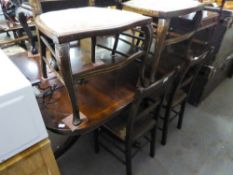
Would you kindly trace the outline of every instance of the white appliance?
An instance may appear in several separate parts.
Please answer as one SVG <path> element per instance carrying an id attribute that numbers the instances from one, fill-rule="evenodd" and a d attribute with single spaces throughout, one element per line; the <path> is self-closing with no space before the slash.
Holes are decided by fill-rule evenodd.
<path id="1" fill-rule="evenodd" d="M 0 163 L 7 159 L 31 146 L 36 143 L 48 137 L 47 133 L 41 114 L 30 83 L 18 69 L 4 53 L 1 49 L 0 51 Z"/>

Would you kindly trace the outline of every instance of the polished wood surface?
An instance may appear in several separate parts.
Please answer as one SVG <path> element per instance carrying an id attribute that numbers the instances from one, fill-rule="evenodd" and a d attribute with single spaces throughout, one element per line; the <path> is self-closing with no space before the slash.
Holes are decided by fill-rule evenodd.
<path id="1" fill-rule="evenodd" d="M 53 155 L 51 148 L 50 143 L 48 139 L 45 139 L 22 152 L 18 154 L 4 162 L 0 164 L 0 175 L 60 175 L 60 173 L 56 162 Z"/>
<path id="2" fill-rule="evenodd" d="M 64 10 L 49 12 L 42 14 L 36 18 L 36 23 L 40 31 L 44 33 L 56 43 L 61 43 L 68 42 L 87 37 L 105 35 L 115 34 L 123 31 L 131 27 L 135 27 L 139 25 L 145 25 L 151 22 L 151 18 L 147 17 L 137 14 L 129 12 L 114 9 L 91 7 L 86 7 L 84 8 L 79 8 Z"/>
<path id="3" fill-rule="evenodd" d="M 72 114 L 72 108 L 67 91 L 61 82 L 56 77 L 54 73 L 49 69 L 47 69 L 48 73 L 48 79 L 44 80 L 41 77 L 41 71 L 39 65 L 39 57 L 29 58 L 27 57 L 26 53 L 20 53 L 10 57 L 12 60 L 31 82 L 41 81 L 39 88 L 41 92 L 40 98 L 37 99 L 47 128 L 56 132 L 63 134 L 84 134 L 93 130 L 112 118 L 121 108 L 130 103 L 133 99 L 139 74 L 139 69 L 142 63 L 134 61 L 124 68 L 120 70 L 85 79 L 84 81 L 75 86 L 75 91 L 79 100 L 79 104 L 80 112 L 85 115 L 87 120 L 73 130 L 66 125 L 63 120 Z M 72 69 L 73 73 L 78 72 L 82 70 L 82 65 L 89 65 L 91 62 L 90 55 L 91 49 L 88 47 L 91 41 L 87 39 L 74 44 L 70 51 Z M 105 63 L 110 62 L 109 64 L 113 61 L 110 55 L 112 53 L 104 49 L 99 48 L 96 52 L 98 57 Z M 58 87 L 52 96 L 48 96 L 43 99 L 42 95 L 49 87 L 55 85 Z M 120 41 L 119 42 L 118 50 L 122 52 L 131 53 L 130 46 Z M 114 40 L 113 38 L 110 37 L 104 40 L 101 39 L 97 41 L 110 47 Z M 118 56 L 115 61 L 122 58 Z"/>
<path id="4" fill-rule="evenodd" d="M 39 77 L 38 81 L 42 81 L 40 85 L 41 91 L 43 94 L 43 89 L 45 89 L 56 84 L 60 88 L 54 92 L 54 94 L 43 99 L 38 97 L 38 101 L 40 108 L 41 112 L 47 128 L 56 132 L 63 134 L 84 134 L 91 131 L 111 119 L 111 115 L 118 112 L 121 108 L 128 104 L 133 100 L 136 84 L 137 79 L 138 71 L 137 67 L 139 63 L 134 63 L 134 65 L 127 67 L 128 70 L 122 70 L 122 72 L 114 72 L 110 74 L 107 74 L 93 78 L 88 79 L 82 84 L 77 86 L 75 90 L 79 98 L 79 104 L 80 112 L 84 114 L 87 118 L 87 121 L 75 128 L 74 132 L 66 125 L 62 125 L 64 124 L 63 120 L 72 114 L 72 109 L 67 92 L 65 88 L 59 80 L 54 77 L 54 74 L 50 73 L 48 80 L 42 80 Z M 32 64 L 27 57 L 21 58 L 17 61 L 17 55 L 13 56 L 13 60 L 16 64 L 28 78 L 30 81 L 41 73 L 37 74 L 32 69 L 27 71 L 27 65 Z"/>
<path id="5" fill-rule="evenodd" d="M 52 97 L 45 98 L 43 103 L 39 102 L 40 108 L 47 127 L 52 130 L 64 134 L 84 134 L 91 131 L 95 129 L 107 121 L 114 117 L 114 113 L 117 113 L 121 108 L 130 103 L 133 99 L 135 90 L 136 82 L 133 82 L 133 80 L 125 80 L 126 75 L 133 74 L 133 72 L 128 71 L 124 72 L 117 72 L 96 77 L 88 79 L 82 85 L 78 85 L 75 89 L 75 91 L 79 99 L 78 103 L 80 112 L 88 119 L 79 125 L 74 127 L 74 131 L 65 124 L 64 119 L 68 117 L 72 114 L 72 109 L 67 92 L 66 92 L 65 88 L 61 88 L 55 92 Z M 72 118 L 68 119 L 72 121 Z"/>
<path id="6" fill-rule="evenodd" d="M 201 3 L 197 1 L 191 0 L 181 0 L 177 1 L 169 0 L 132 0 L 124 3 L 123 4 L 123 8 L 130 11 L 136 12 L 149 16 L 165 18 L 169 18 L 183 15 L 196 11 L 201 10 L 204 8 L 204 4 Z"/>

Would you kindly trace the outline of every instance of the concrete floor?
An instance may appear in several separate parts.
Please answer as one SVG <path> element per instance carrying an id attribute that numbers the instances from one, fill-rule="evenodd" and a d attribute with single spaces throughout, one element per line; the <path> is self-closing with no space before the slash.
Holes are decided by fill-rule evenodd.
<path id="1" fill-rule="evenodd" d="M 134 175 L 233 175 L 233 95 L 232 91 L 233 87 L 233 80 L 225 80 L 198 108 L 188 105 L 186 111 L 182 130 L 176 130 L 174 121 L 170 126 L 170 130 L 167 146 L 161 146 L 157 141 L 157 153 L 154 159 L 150 158 L 148 152 L 149 149 L 147 145 L 141 152 L 139 152 L 133 160 L 133 169 Z M 80 138 L 71 149 L 58 159 L 58 162 L 62 175 L 92 175 L 96 174 L 101 175 L 125 175 L 125 166 L 102 148 L 98 155 L 96 155 L 93 150 L 93 140 L 91 134 Z"/>

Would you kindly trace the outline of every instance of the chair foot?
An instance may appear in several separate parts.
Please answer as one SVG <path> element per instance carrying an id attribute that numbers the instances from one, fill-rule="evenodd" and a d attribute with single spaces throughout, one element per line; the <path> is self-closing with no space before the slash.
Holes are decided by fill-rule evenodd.
<path id="1" fill-rule="evenodd" d="M 155 145 L 156 141 L 156 128 L 153 128 L 151 131 L 151 136 L 150 151 L 150 157 L 152 157 L 152 159 L 155 155 L 155 149 L 156 143 Z"/>
<path id="2" fill-rule="evenodd" d="M 167 140 L 168 128 L 169 120 L 170 112 L 170 108 L 168 108 L 165 115 L 164 119 L 163 123 L 164 121 L 162 131 L 162 138 L 161 143 L 162 145 L 166 145 Z"/>
<path id="3" fill-rule="evenodd" d="M 38 52 L 37 48 L 33 47 L 32 46 L 31 53 L 34 55 L 38 54 Z"/>
<path id="4" fill-rule="evenodd" d="M 94 131 L 94 149 L 96 154 L 98 154 L 100 152 L 99 143 L 99 130 L 98 129 Z"/>
<path id="5" fill-rule="evenodd" d="M 130 157 L 126 159 L 126 174 L 128 175 L 132 175 L 132 168 L 131 155 Z"/>
<path id="6" fill-rule="evenodd" d="M 162 139 L 161 143 L 164 147 L 166 144 L 166 139 Z"/>
<path id="7" fill-rule="evenodd" d="M 181 108 L 178 120 L 177 128 L 180 129 L 182 128 L 183 118 L 184 113 L 186 104 L 186 100 L 181 104 Z"/>
<path id="8" fill-rule="evenodd" d="M 129 143 L 127 144 L 126 145 L 125 159 L 126 161 L 126 174 L 128 175 L 132 175 L 132 157 L 131 153 L 132 145 Z"/>

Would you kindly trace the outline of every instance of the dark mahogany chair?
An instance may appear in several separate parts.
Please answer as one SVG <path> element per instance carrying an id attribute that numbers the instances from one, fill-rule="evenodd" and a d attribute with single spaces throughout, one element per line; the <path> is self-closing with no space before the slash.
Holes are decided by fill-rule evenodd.
<path id="1" fill-rule="evenodd" d="M 192 56 L 190 55 L 186 57 L 184 57 L 178 61 L 174 58 L 173 61 L 173 68 L 180 65 L 180 69 L 178 75 L 175 80 L 173 86 L 170 91 L 168 96 L 167 97 L 163 106 L 165 108 L 165 112 L 164 116 L 160 116 L 160 119 L 162 119 L 163 123 L 162 127 L 160 128 L 162 131 L 162 139 L 161 144 L 165 145 L 167 141 L 168 128 L 169 122 L 173 120 L 174 118 L 178 116 L 178 120 L 177 129 L 181 129 L 186 104 L 192 85 L 202 66 L 205 62 L 207 60 L 208 54 L 210 51 L 210 49 L 204 49 L 202 53 L 197 56 Z M 160 67 L 160 72 L 161 70 L 165 71 L 165 70 L 169 71 L 168 65 L 165 61 L 167 59 L 164 59 L 164 64 L 163 62 L 161 62 Z M 170 64 L 170 69 L 172 69 L 172 67 Z"/>
<path id="2" fill-rule="evenodd" d="M 133 102 L 127 106 L 121 111 L 117 117 L 104 125 L 100 130 L 101 131 L 96 131 L 95 144 L 95 150 L 98 154 L 99 150 L 99 145 L 101 146 L 118 158 L 121 162 L 126 163 L 127 175 L 132 175 L 132 158 L 137 152 L 139 148 L 134 151 L 133 148 L 137 143 L 138 139 L 146 135 L 144 134 L 150 133 L 150 136 L 146 142 L 147 144 L 149 139 L 150 145 L 150 156 L 154 158 L 155 150 L 156 134 L 157 122 L 156 122 L 162 103 L 167 91 L 174 79 L 175 75 L 175 71 L 172 72 L 160 79 L 160 80 L 153 83 L 147 87 L 139 87 L 134 98 Z M 125 160 L 120 159 L 116 153 L 103 143 L 110 139 L 110 143 L 114 143 L 113 145 L 124 153 Z M 152 100 L 148 99 L 152 96 L 154 96 L 156 100 Z M 123 144 L 123 148 L 121 147 Z"/>

